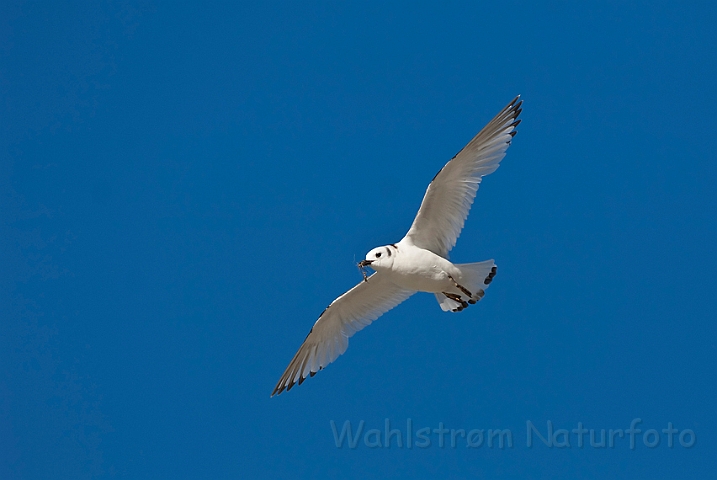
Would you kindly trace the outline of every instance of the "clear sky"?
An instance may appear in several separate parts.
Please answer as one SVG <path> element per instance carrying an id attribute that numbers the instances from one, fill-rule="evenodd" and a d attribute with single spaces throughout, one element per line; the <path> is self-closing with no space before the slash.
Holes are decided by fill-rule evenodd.
<path id="1" fill-rule="evenodd" d="M 0 10 L 0 479 L 179 478 L 705 478 L 717 471 L 716 184 L 715 88 L 717 7 L 711 2 L 450 2 L 444 5 L 410 2 L 222 2 L 214 5 L 123 1 L 76 4 L 3 1 Z M 443 313 L 431 294 L 418 294 L 352 338 L 347 352 L 329 367 L 290 392 L 269 398 L 276 381 L 326 304 L 362 279 L 354 264 L 373 247 L 400 240 L 412 222 L 430 178 L 517 93 L 525 100 L 520 130 L 498 171 L 485 178 L 452 259 L 462 263 L 495 258 L 499 272 L 482 302 L 458 314 Z M 590 446 L 587 431 L 613 430 L 613 448 Z M 349 420 L 356 444 L 337 447 L 331 421 L 339 434 Z M 393 434 L 386 449 L 385 421 L 402 434 Z M 536 435 L 548 436 L 548 421 L 553 427 L 552 448 Z M 527 446 L 528 421 L 536 428 Z"/>

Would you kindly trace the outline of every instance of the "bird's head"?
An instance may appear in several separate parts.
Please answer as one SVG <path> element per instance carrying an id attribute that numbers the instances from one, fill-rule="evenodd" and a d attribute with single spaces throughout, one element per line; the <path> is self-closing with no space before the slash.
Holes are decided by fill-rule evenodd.
<path id="1" fill-rule="evenodd" d="M 374 270 L 378 271 L 382 269 L 389 269 L 392 267 L 396 252 L 395 246 L 382 246 L 381 247 L 377 247 L 368 252 L 365 259 L 358 263 L 360 267 L 370 266 Z"/>

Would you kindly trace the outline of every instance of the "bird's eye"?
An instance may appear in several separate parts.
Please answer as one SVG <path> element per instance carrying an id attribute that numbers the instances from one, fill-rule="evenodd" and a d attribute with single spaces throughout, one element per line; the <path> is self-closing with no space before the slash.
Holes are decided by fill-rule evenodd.
<path id="1" fill-rule="evenodd" d="M 380 258 L 381 256 L 381 252 L 379 252 L 375 254 L 376 258 Z"/>

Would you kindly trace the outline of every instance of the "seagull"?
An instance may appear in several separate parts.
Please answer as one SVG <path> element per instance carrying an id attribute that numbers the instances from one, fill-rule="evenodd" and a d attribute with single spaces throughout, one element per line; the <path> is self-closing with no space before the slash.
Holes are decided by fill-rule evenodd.
<path id="1" fill-rule="evenodd" d="M 398 242 L 372 249 L 358 265 L 365 277 L 360 283 L 336 299 L 323 311 L 279 380 L 271 396 L 287 391 L 333 362 L 346 351 L 350 337 L 417 292 L 433 293 L 443 311 L 459 312 L 481 300 L 496 274 L 497 268 L 493 259 L 477 263 L 455 264 L 449 261 L 449 251 L 454 247 L 468 215 L 483 176 L 490 174 L 497 169 L 517 131 L 522 102 L 519 95 L 504 108 L 458 153 L 436 174 L 427 189 L 418 212 L 407 234 Z M 375 272 L 368 277 L 364 271 L 368 266 Z"/>

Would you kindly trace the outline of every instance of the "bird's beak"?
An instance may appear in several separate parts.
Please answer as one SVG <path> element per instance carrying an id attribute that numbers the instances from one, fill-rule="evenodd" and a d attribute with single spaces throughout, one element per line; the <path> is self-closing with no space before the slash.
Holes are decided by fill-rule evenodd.
<path id="1" fill-rule="evenodd" d="M 363 260 L 358 263 L 359 268 L 360 267 L 363 267 L 370 266 L 373 261 L 369 260 Z"/>

